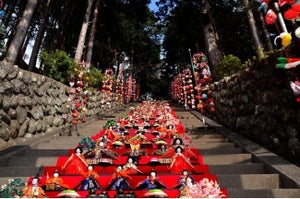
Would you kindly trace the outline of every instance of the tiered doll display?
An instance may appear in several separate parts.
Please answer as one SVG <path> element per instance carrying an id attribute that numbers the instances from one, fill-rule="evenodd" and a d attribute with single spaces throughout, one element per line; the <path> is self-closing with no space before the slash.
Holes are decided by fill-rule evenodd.
<path id="1" fill-rule="evenodd" d="M 209 173 L 208 166 L 202 162 L 202 158 L 197 149 L 192 147 L 192 143 L 186 135 L 185 130 L 183 126 L 167 102 L 145 102 L 137 107 L 131 107 L 129 112 L 116 120 L 109 120 L 101 131 L 95 135 L 88 138 L 83 137 L 81 142 L 74 149 L 70 149 L 69 156 L 59 156 L 55 166 L 45 166 L 43 175 L 39 177 L 39 187 L 42 187 L 41 196 L 54 197 L 60 196 L 95 197 L 140 197 L 168 197 L 172 198 L 179 197 L 226 197 L 226 190 L 221 190 L 217 182 L 216 176 Z"/>

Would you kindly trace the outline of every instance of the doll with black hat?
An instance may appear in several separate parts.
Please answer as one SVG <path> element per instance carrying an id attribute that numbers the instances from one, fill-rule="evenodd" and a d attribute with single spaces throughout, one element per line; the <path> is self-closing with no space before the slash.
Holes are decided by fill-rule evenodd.
<path id="1" fill-rule="evenodd" d="M 149 189 L 147 190 L 152 189 L 165 189 L 166 187 L 160 180 L 156 175 L 157 174 L 155 170 L 152 170 L 147 178 L 137 184 L 136 189 L 138 190 Z"/>

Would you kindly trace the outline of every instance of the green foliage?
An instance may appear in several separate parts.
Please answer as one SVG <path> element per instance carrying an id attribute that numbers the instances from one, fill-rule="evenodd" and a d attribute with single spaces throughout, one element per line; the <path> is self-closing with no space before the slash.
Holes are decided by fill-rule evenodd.
<path id="1" fill-rule="evenodd" d="M 224 56 L 224 57 L 220 63 L 212 72 L 212 77 L 214 81 L 216 81 L 220 80 L 225 77 L 228 76 L 232 75 L 236 73 L 245 67 L 245 65 L 242 65 L 241 60 L 237 57 L 231 54 Z"/>
<path id="2" fill-rule="evenodd" d="M 101 86 L 102 80 L 104 76 L 101 70 L 95 69 L 97 68 L 92 67 L 89 74 L 89 87 L 96 88 L 100 88 Z"/>
<path id="3" fill-rule="evenodd" d="M 23 196 L 23 188 L 25 187 L 25 183 L 23 182 L 21 178 L 18 178 L 14 179 L 8 179 L 8 183 L 6 184 L 2 184 L 0 187 L 0 197 L 3 198 L 20 198 L 18 197 Z"/>
<path id="4" fill-rule="evenodd" d="M 49 54 L 46 52 L 42 52 L 40 57 L 43 63 L 43 69 L 42 74 L 46 76 L 50 77 L 62 83 L 67 84 L 68 84 L 70 78 L 74 67 L 75 67 L 75 60 L 69 57 L 66 52 L 60 50 L 56 50 L 54 54 Z"/>

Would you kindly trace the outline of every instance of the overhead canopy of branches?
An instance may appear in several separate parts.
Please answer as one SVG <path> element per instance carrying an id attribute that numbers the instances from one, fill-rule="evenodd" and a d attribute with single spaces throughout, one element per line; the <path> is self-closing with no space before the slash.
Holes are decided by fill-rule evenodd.
<path id="1" fill-rule="evenodd" d="M 252 9 L 253 5 L 258 6 L 257 2 L 240 1 L 232 0 L 227 1 L 217 0 L 156 0 L 158 8 L 155 13 L 149 9 L 150 0 L 43 0 L 39 1 L 35 0 L 22 1 L 18 0 L 5 0 L 2 9 L 5 13 L 1 20 L 3 33 L 1 34 L 2 58 L 7 57 L 13 62 L 28 70 L 43 69 L 39 56 L 42 51 L 52 55 L 59 50 L 65 52 L 67 56 L 74 58 L 77 50 L 82 31 L 83 24 L 86 24 L 85 40 L 82 47 L 81 60 L 87 59 L 87 54 L 92 55 L 88 60 L 90 65 L 103 71 L 109 67 L 118 70 L 115 66 L 120 62 L 121 56 L 125 53 L 128 58 L 130 67 L 126 69 L 126 74 L 132 74 L 141 85 L 142 93 L 150 92 L 156 96 L 162 96 L 162 90 L 166 91 L 169 83 L 176 74 L 191 63 L 190 55 L 200 50 L 206 54 L 215 53 L 212 55 L 227 55 L 231 54 L 238 57 L 244 61 L 255 55 L 257 50 L 253 40 L 254 36 L 249 26 L 247 12 L 251 8 L 257 20 L 259 16 L 257 9 Z M 88 3 L 91 3 L 91 8 L 87 14 Z M 257 36 L 262 36 L 262 31 L 258 31 Z M 261 30 L 260 25 L 257 30 Z M 212 47 L 216 48 L 211 51 Z"/>

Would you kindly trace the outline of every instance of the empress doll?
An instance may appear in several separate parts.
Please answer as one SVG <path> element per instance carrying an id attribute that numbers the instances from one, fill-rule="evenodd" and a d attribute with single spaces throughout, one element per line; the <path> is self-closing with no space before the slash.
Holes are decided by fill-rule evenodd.
<path id="1" fill-rule="evenodd" d="M 77 147 L 75 150 L 75 154 L 72 154 L 65 163 L 62 168 L 63 173 L 68 174 L 81 174 L 88 171 L 88 165 L 86 160 L 82 154 L 83 151 L 81 147 Z"/>
<path id="2" fill-rule="evenodd" d="M 172 161 L 170 165 L 170 171 L 173 173 L 179 173 L 184 169 L 188 171 L 192 171 L 195 169 L 193 165 L 190 162 L 188 157 L 184 154 L 183 155 L 184 150 L 182 146 L 177 146 L 174 150 L 170 150 L 163 155 L 163 157 L 170 157 L 171 155 Z"/>

